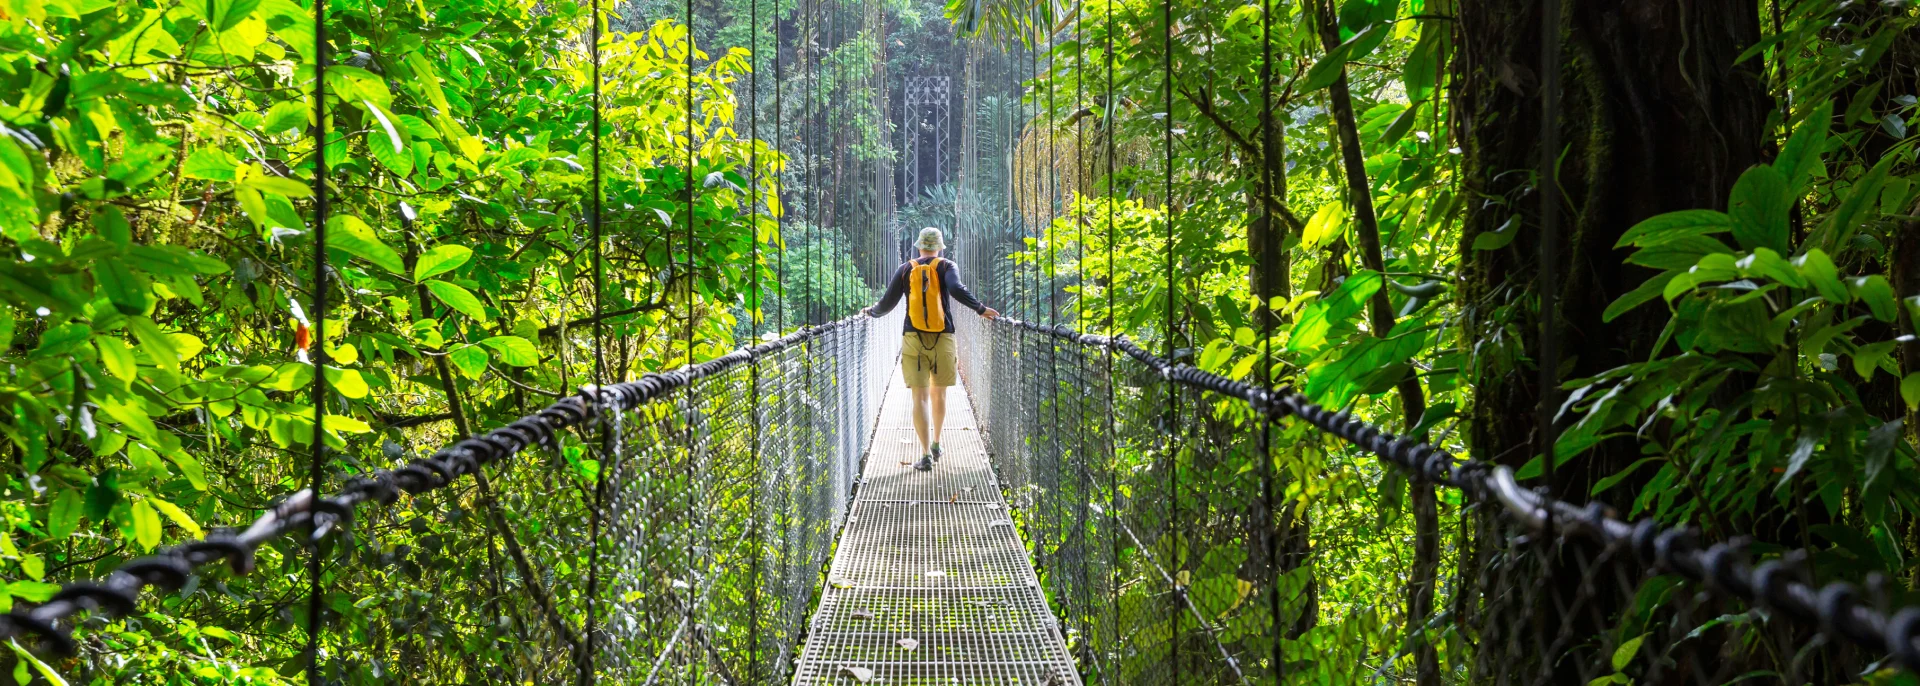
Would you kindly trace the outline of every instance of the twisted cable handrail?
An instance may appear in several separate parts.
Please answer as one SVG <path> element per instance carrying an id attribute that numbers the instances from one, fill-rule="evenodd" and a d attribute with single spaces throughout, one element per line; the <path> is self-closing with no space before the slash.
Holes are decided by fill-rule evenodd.
<path id="1" fill-rule="evenodd" d="M 1720 542 L 1702 547 L 1695 530 L 1685 527 L 1664 527 L 1648 517 L 1630 523 L 1615 518 L 1607 506 L 1594 500 L 1580 506 L 1520 486 L 1508 467 L 1458 457 L 1424 442 L 1417 442 L 1353 417 L 1350 410 L 1332 411 L 1287 386 L 1270 390 L 1156 356 L 1123 335 L 1111 337 L 1077 332 L 1065 325 L 1049 326 L 1001 316 L 996 323 L 1075 343 L 1122 353 L 1153 369 L 1168 381 L 1238 399 L 1270 421 L 1293 417 L 1369 452 L 1416 478 L 1459 489 L 1473 501 L 1499 505 L 1502 511 L 1537 531 L 1579 535 L 1609 547 L 1624 546 L 1645 566 L 1678 575 L 1850 641 L 1868 650 L 1889 655 L 1906 670 L 1920 674 L 1920 605 L 1883 610 L 1864 604 L 1862 588 L 1841 580 L 1818 586 L 1795 578 L 1791 554 L 1753 566 L 1745 560 L 1743 540 Z"/>
<path id="2" fill-rule="evenodd" d="M 456 442 L 407 465 L 349 479 L 335 495 L 316 498 L 310 488 L 297 491 L 241 529 L 219 529 L 200 539 L 164 548 L 158 552 L 123 563 L 103 579 L 67 582 L 44 603 L 0 614 L 0 641 L 28 635 L 38 638 L 42 650 L 68 656 L 75 650 L 70 627 L 59 626 L 62 621 L 87 610 L 121 617 L 135 612 L 140 593 L 147 587 L 180 588 L 196 568 L 225 559 L 236 574 L 251 572 L 256 552 L 263 543 L 298 529 L 312 527 L 311 539 L 318 541 L 350 521 L 355 507 L 371 501 L 389 505 L 403 492 L 416 494 L 441 488 L 490 464 L 535 446 L 557 447 L 556 434 L 587 423 L 604 413 L 634 410 L 698 380 L 732 370 L 760 358 L 807 342 L 868 319 L 860 314 L 819 326 L 805 327 L 780 338 L 733 351 L 718 358 L 600 388 L 590 386 L 504 426 Z"/>

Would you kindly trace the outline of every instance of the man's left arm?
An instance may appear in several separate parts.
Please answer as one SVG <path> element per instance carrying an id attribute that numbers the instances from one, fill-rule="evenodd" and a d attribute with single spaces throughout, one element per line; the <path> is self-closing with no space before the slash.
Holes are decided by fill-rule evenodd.
<path id="1" fill-rule="evenodd" d="M 948 262 L 946 281 L 947 287 L 952 297 L 976 312 L 990 319 L 997 318 L 999 313 L 981 303 L 967 287 L 959 276 L 957 267 Z"/>

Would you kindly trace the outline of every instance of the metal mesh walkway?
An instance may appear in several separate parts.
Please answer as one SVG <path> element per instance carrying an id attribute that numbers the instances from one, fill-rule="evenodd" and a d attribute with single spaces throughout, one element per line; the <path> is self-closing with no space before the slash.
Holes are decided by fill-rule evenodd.
<path id="1" fill-rule="evenodd" d="M 911 465 L 919 456 L 910 418 L 910 393 L 897 383 L 890 385 L 857 495 L 842 533 L 821 602 L 813 618 L 794 680 L 796 686 L 820 684 L 1073 685 L 1080 683 L 1058 626 L 1001 494 L 963 387 L 951 390 L 941 463 L 931 472 L 916 472 Z"/>

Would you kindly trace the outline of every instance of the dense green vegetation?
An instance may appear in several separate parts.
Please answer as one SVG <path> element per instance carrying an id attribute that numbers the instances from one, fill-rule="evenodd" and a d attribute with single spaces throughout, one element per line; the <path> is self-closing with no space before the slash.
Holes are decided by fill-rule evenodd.
<path id="1" fill-rule="evenodd" d="M 1750 534 L 1758 556 L 1807 546 L 1814 578 L 1895 578 L 1895 599 L 1912 597 L 1919 537 L 1913 414 L 1920 401 L 1920 225 L 1914 222 L 1914 13 L 1905 3 L 1783 2 L 1655 3 L 1628 9 L 1571 4 L 1557 41 L 1564 69 L 1552 160 L 1560 183 L 1542 188 L 1541 3 L 1353 0 L 1293 3 L 953 3 L 952 17 L 1009 46 L 1039 44 L 1031 63 L 1013 66 L 1034 121 L 1010 155 L 1010 210 L 1029 225 L 1020 273 L 1031 274 L 1024 317 L 1130 334 L 1230 377 L 1293 384 L 1312 397 L 1538 480 L 1547 472 L 1539 441 L 1542 204 L 1559 214 L 1558 349 L 1554 491 L 1569 500 L 1605 499 L 1623 516 L 1697 525 L 1710 541 Z M 1299 594 L 1289 599 L 1291 674 L 1307 683 L 1362 683 L 1388 672 L 1426 685 L 1465 677 L 1473 639 L 1456 628 L 1410 640 L 1408 630 L 1447 606 L 1435 564 L 1466 546 L 1457 493 L 1434 493 L 1329 440 L 1292 428 L 1276 450 L 1292 507 L 1280 523 Z M 1175 459 L 1195 483 L 1247 483 L 1250 459 L 1209 463 L 1182 451 Z M 1739 642 L 1782 630 L 1753 611 L 1727 619 Z M 1120 456 L 1138 470 L 1166 467 L 1152 450 Z M 1210 550 L 1162 548 L 1162 559 L 1197 559 Z M 1266 636 L 1243 636 L 1250 654 L 1265 655 Z M 1787 656 L 1760 656 L 1752 664 L 1783 669 Z M 1185 510 L 1201 512 L 1212 493 L 1199 492 Z"/>
<path id="2" fill-rule="evenodd" d="M 600 49 L 602 145 L 594 149 L 589 5 L 575 0 L 353 0 L 330 3 L 327 125 L 314 126 L 312 5 L 292 0 L 14 0 L 0 7 L 0 359 L 5 359 L 0 607 L 45 600 L 59 582 L 96 576 L 157 546 L 250 520 L 277 497 L 305 486 L 315 414 L 306 393 L 319 344 L 326 352 L 328 480 L 389 465 L 514 418 L 599 377 L 623 378 L 721 354 L 744 339 L 851 312 L 890 269 L 898 236 L 922 223 L 949 226 L 985 292 L 1019 317 L 1122 332 L 1231 377 L 1283 383 L 1467 455 L 1545 477 L 1538 430 L 1542 196 L 1558 209 L 1559 425 L 1551 487 L 1568 500 L 1599 496 L 1631 516 L 1697 524 L 1708 538 L 1753 535 L 1759 555 L 1807 546 L 1815 578 L 1887 574 L 1896 601 L 1920 584 L 1915 411 L 1920 405 L 1920 197 L 1914 140 L 1920 54 L 1909 4 L 1798 0 L 1638 3 L 1629 11 L 1572 2 L 1565 17 L 1557 147 L 1543 156 L 1540 3 L 1516 0 L 1088 1 L 697 2 L 640 2 L 611 7 Z M 1292 622 L 1280 639 L 1303 655 L 1289 679 L 1340 684 L 1392 674 L 1426 685 L 1463 679 L 1464 640 L 1444 632 L 1407 644 L 1401 627 L 1434 613 L 1435 551 L 1463 545 L 1458 502 L 1294 426 L 1280 437 Z M 326 677 L 348 683 L 485 681 L 482 665 L 514 640 L 487 609 L 502 575 L 486 552 L 549 527 L 546 481 L 502 475 L 497 493 L 473 486 L 401 503 L 360 524 L 361 539 L 328 548 Z M 275 683 L 303 681 L 304 557 L 285 541 L 264 551 L 255 575 L 199 577 L 125 620 L 84 625 L 77 658 L 9 663 L 22 684 L 40 671 L 90 683 Z M 906 75 L 953 75 L 955 138 L 943 188 L 898 198 L 900 91 Z M 330 165 L 328 312 L 312 312 L 313 161 Z M 605 214 L 597 252 L 588 218 L 596 153 L 604 173 Z M 570 450 L 565 498 L 582 498 L 597 464 Z M 1207 465 L 1224 484 L 1251 470 L 1244 460 Z M 1728 620 L 1742 631 L 1771 630 L 1758 613 Z M 1541 158 L 1555 160 L 1558 187 L 1541 187 Z"/>

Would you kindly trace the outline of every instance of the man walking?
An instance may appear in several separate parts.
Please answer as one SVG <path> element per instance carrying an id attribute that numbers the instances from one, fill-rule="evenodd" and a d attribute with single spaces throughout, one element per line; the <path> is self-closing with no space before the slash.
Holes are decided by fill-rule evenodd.
<path id="1" fill-rule="evenodd" d="M 961 281 L 954 263 L 938 256 L 946 247 L 941 230 L 930 227 L 921 230 L 915 244 L 920 256 L 900 266 L 879 303 L 862 311 L 870 317 L 882 317 L 906 298 L 908 309 L 901 356 L 902 376 L 912 392 L 912 419 L 923 455 L 914 467 L 927 472 L 942 454 L 939 439 L 944 423 L 947 388 L 955 384 L 957 359 L 951 304 L 954 298 L 988 319 L 998 318 L 999 313 L 979 302 Z M 929 410 L 931 415 L 931 438 L 928 430 Z"/>

